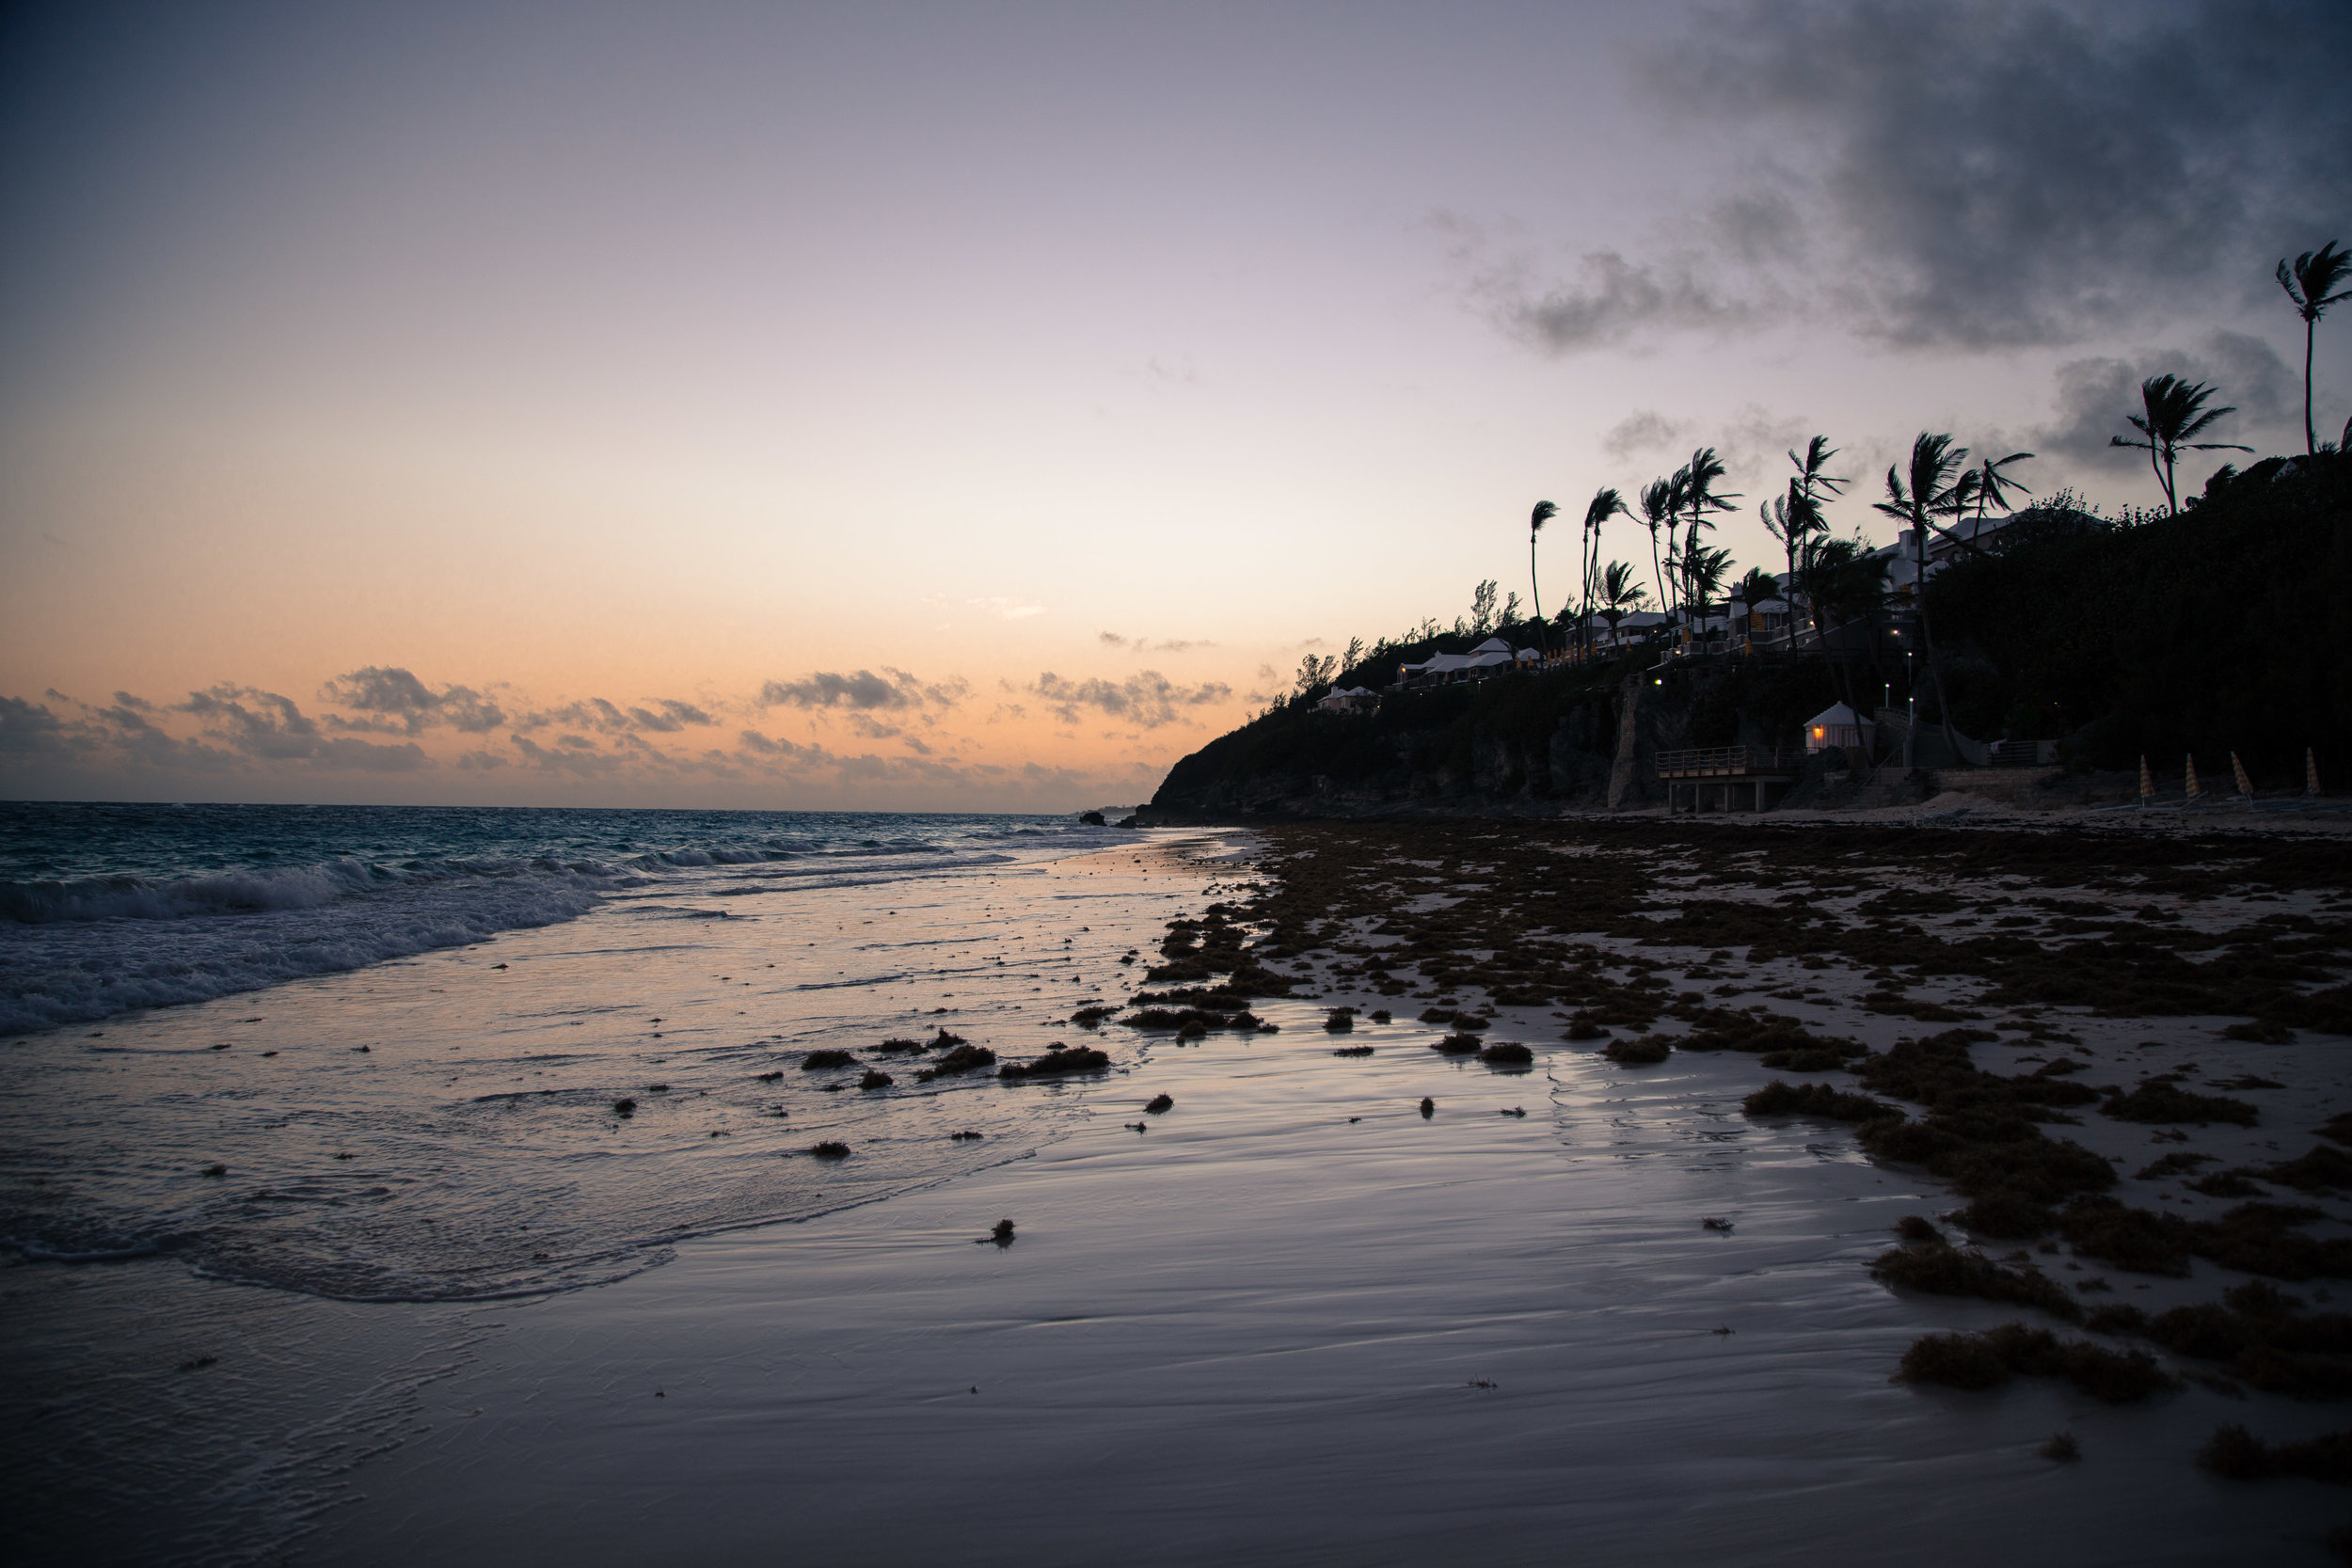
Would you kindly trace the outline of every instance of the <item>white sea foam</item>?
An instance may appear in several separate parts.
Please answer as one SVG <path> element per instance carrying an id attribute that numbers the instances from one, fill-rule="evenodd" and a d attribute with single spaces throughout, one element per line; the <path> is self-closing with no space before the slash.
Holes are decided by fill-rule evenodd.
<path id="1" fill-rule="evenodd" d="M 176 815 L 154 808 L 32 806 L 0 807 L 0 824 L 12 836 L 0 863 L 14 878 L 0 879 L 0 1033 L 21 1033 L 103 1019 L 128 1010 L 199 1001 L 481 941 L 498 932 L 571 921 L 611 895 L 647 886 L 688 899 L 857 885 L 1002 863 L 1013 858 L 1011 840 L 1060 839 L 1076 848 L 1101 836 L 1099 829 L 1014 827 L 983 818 L 900 818 L 818 814 L 517 813 L 212 807 Z"/>
<path id="2" fill-rule="evenodd" d="M 557 924 L 587 912 L 605 892 L 635 879 L 563 868 L 497 877 L 445 877 L 434 881 L 367 885 L 343 869 L 342 865 L 228 875 L 161 886 L 66 889 L 47 908 L 87 911 L 0 925 L 0 1032 L 19 1033 L 97 1020 L 126 1010 L 200 1001 L 484 940 L 499 931 Z"/>

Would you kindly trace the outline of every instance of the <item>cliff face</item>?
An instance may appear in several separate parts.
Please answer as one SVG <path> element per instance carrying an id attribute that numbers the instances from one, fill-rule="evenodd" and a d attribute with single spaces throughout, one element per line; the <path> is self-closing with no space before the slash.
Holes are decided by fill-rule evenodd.
<path id="1" fill-rule="evenodd" d="M 1658 797 L 1653 760 L 1658 750 L 1740 743 L 1792 746 L 1802 720 L 1828 704 L 1826 678 L 1816 666 L 1737 671 L 1703 669 L 1659 675 L 1623 664 L 1596 670 L 1502 676 L 1478 685 L 1387 695 L 1378 713 L 1359 716 L 1319 713 L 1303 706 L 1285 706 L 1219 738 L 1176 764 L 1142 816 L 1146 822 L 1414 816 L 1540 816 L 1652 803 Z"/>

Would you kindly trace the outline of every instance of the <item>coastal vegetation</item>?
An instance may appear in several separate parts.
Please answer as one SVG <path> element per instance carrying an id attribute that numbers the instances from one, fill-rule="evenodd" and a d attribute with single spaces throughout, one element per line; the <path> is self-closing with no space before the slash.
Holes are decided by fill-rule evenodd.
<path id="1" fill-rule="evenodd" d="M 2063 490 L 2015 512 L 1995 533 L 1962 547 L 1928 582 L 1921 630 L 1933 636 L 1917 693 L 1921 723 L 1976 737 L 2060 742 L 2060 758 L 2082 769 L 2128 769 L 2138 756 L 2238 755 L 2262 777 L 2295 777 L 2308 747 L 2323 757 L 2352 757 L 2352 697 L 2328 651 L 2352 643 L 2352 604 L 2339 589 L 2352 578 L 2352 459 L 2330 445 L 2314 455 L 2223 467 L 2177 509 L 2106 514 Z M 1532 627 L 1495 617 L 1491 584 L 1472 614 L 1319 661 L 1290 696 L 1175 765 L 1151 806 L 1162 817 L 1383 815 L 1424 810 L 1541 814 L 1605 801 L 1629 702 L 1641 705 L 1645 745 L 1788 747 L 1804 720 L 1832 703 L 1909 695 L 1905 661 L 1872 635 L 1843 659 L 1791 648 L 1776 656 L 1667 659 L 1665 641 L 1590 648 L 1584 657 L 1486 681 L 1398 689 L 1399 666 L 1472 648 L 1488 635 L 1533 643 Z M 1884 590 L 1884 557 L 1811 527 L 1821 454 L 1816 443 L 1772 516 L 1818 627 L 1881 626 L 1901 612 Z M 1998 459 L 1962 471 L 1963 451 L 1926 436 L 1880 504 L 1937 531 L 2008 484 Z M 1332 714 L 1315 705 L 1332 687 L 1386 689 L 1375 712 Z M 1601 565 L 1598 595 L 1615 620 L 1637 599 L 1624 562 Z M 1688 585 L 1710 575 L 1705 566 L 1673 579 Z"/>

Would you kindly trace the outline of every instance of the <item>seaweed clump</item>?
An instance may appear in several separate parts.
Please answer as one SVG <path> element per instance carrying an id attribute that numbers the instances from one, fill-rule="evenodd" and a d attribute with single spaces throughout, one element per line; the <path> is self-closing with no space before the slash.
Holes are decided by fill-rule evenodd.
<path id="1" fill-rule="evenodd" d="M 1906 1351 L 1895 1379 L 1977 1390 L 1991 1389 L 2016 1376 L 2061 1378 L 2106 1403 L 2139 1402 L 2153 1393 L 2179 1386 L 2146 1351 L 2116 1352 L 2084 1339 L 2063 1340 L 2049 1331 L 2012 1322 L 1980 1334 L 1951 1333 L 1923 1336 Z"/>
<path id="2" fill-rule="evenodd" d="M 896 1082 L 891 1074 L 870 1068 L 862 1074 L 858 1086 L 863 1090 L 875 1090 L 889 1087 Z"/>
<path id="3" fill-rule="evenodd" d="M 2082 1320 L 2083 1310 L 2063 1287 L 2036 1268 L 2010 1269 L 1971 1249 L 1963 1250 L 1940 1241 L 1927 1244 L 1894 1248 L 1881 1255 L 1870 1266 L 1871 1275 L 1883 1283 L 1932 1294 L 1974 1297 L 2036 1307 L 2071 1323 Z"/>
<path id="4" fill-rule="evenodd" d="M 2091 1102 L 2098 1091 L 2060 1077 L 2006 1076 L 1981 1071 L 1970 1061 L 1970 1043 L 1994 1037 L 1982 1029 L 1955 1029 L 1920 1040 L 1901 1042 L 1855 1065 L 1855 1075 L 1873 1089 L 1927 1105 L 1929 1114 L 1915 1120 L 1882 1119 L 1863 1123 L 1857 1133 L 1862 1146 L 1875 1157 L 1923 1166 L 1975 1200 L 1973 1225 L 1987 1234 L 2030 1235 L 2050 1224 L 2049 1207 L 2076 1196 L 2105 1192 L 2116 1176 L 2107 1161 L 2072 1141 L 2048 1138 L 2036 1124 L 2051 1118 L 2054 1106 Z"/>
<path id="5" fill-rule="evenodd" d="M 850 1152 L 850 1147 L 845 1143 L 834 1140 L 825 1140 L 810 1148 L 809 1153 L 816 1158 L 825 1160 L 835 1160 L 847 1158 Z"/>
<path id="6" fill-rule="evenodd" d="M 2257 1108 L 2248 1102 L 2225 1097 L 2201 1095 L 2185 1091 L 2165 1078 L 2152 1079 L 2130 1092 L 2114 1094 L 2100 1106 L 2103 1115 L 2117 1119 L 2153 1125 L 2206 1125 L 2217 1120 L 2249 1127 L 2258 1121 Z"/>
<path id="7" fill-rule="evenodd" d="M 800 1064 L 803 1070 L 817 1070 L 841 1068 L 856 1065 L 858 1059 L 850 1051 L 827 1049 L 809 1052 Z"/>
<path id="8" fill-rule="evenodd" d="M 2309 1152 L 2291 1161 L 2277 1163 L 2253 1173 L 2266 1180 L 2308 1193 L 2330 1190 L 2352 1190 L 2352 1157 L 2325 1146 L 2314 1146 Z"/>
<path id="9" fill-rule="evenodd" d="M 1900 1118 L 1900 1113 L 1890 1105 L 1867 1096 L 1836 1090 L 1825 1084 L 1790 1085 L 1777 1079 L 1744 1098 L 1743 1110 L 1750 1116 L 1806 1116 L 1839 1121 L 1865 1122 L 1886 1117 Z"/>
<path id="10" fill-rule="evenodd" d="M 996 1053 L 991 1049 L 960 1042 L 944 1056 L 917 1073 L 917 1082 L 930 1082 L 939 1077 L 959 1075 L 997 1064 Z"/>
<path id="11" fill-rule="evenodd" d="M 1534 1059 L 1532 1050 L 1524 1044 L 1513 1042 L 1499 1042 L 1478 1051 L 1478 1059 L 1486 1065 L 1499 1067 L 1523 1067 L 1532 1065 Z"/>
<path id="12" fill-rule="evenodd" d="M 2128 1207 L 2111 1198 L 2086 1197 L 2070 1204 L 2058 1216 L 2062 1232 L 2078 1252 L 2133 1272 L 2179 1277 L 2188 1275 L 2190 1257 L 2201 1257 L 2223 1267 L 2277 1279 L 2352 1278 L 2352 1238 L 2309 1236 L 2300 1227 L 2325 1216 L 2312 1206 L 2252 1202 L 2238 1204 L 2216 1220 L 2201 1221 Z"/>
<path id="13" fill-rule="evenodd" d="M 1060 1076 L 1106 1069 L 1110 1064 L 1106 1053 L 1088 1047 L 1056 1047 L 1027 1064 L 1008 1063 L 999 1068 L 999 1079 L 1017 1080 L 1037 1077 Z"/>
<path id="14" fill-rule="evenodd" d="M 1432 1049 L 1449 1056 L 1476 1054 L 1484 1049 L 1484 1041 L 1477 1036 L 1467 1033 L 1456 1033 L 1445 1036 L 1432 1045 Z"/>
<path id="15" fill-rule="evenodd" d="M 2328 1433 L 2301 1442 L 2270 1444 L 2254 1435 L 2243 1425 L 2232 1424 L 2218 1427 L 2195 1457 L 2198 1465 L 2227 1480 L 2252 1481 L 2289 1476 L 2341 1485 L 2352 1485 L 2352 1431 Z"/>
<path id="16" fill-rule="evenodd" d="M 1663 1035 L 1652 1034 L 1631 1038 L 1614 1038 L 1603 1050 L 1603 1054 L 1609 1059 L 1621 1065 L 1653 1065 L 1666 1061 L 1673 1049 L 1671 1037 Z"/>
<path id="17" fill-rule="evenodd" d="M 2260 1279 L 2226 1291 L 2220 1302 L 2179 1307 L 2151 1317 L 2129 1307 L 2102 1308 L 2090 1326 L 2145 1338 L 2183 1356 L 2218 1363 L 2233 1376 L 2260 1390 L 2312 1401 L 2352 1398 L 2352 1315 L 2305 1312 L 2302 1301 Z"/>

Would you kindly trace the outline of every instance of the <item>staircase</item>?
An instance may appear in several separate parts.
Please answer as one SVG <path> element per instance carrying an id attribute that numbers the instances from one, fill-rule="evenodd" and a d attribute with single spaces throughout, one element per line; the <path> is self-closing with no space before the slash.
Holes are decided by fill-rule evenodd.
<path id="1" fill-rule="evenodd" d="M 1900 804 L 1915 803 L 1919 793 L 1908 784 L 1912 770 L 1906 768 L 1898 752 L 1894 757 L 1873 768 L 1853 796 L 1843 805 L 1850 810 L 1867 810 Z"/>

